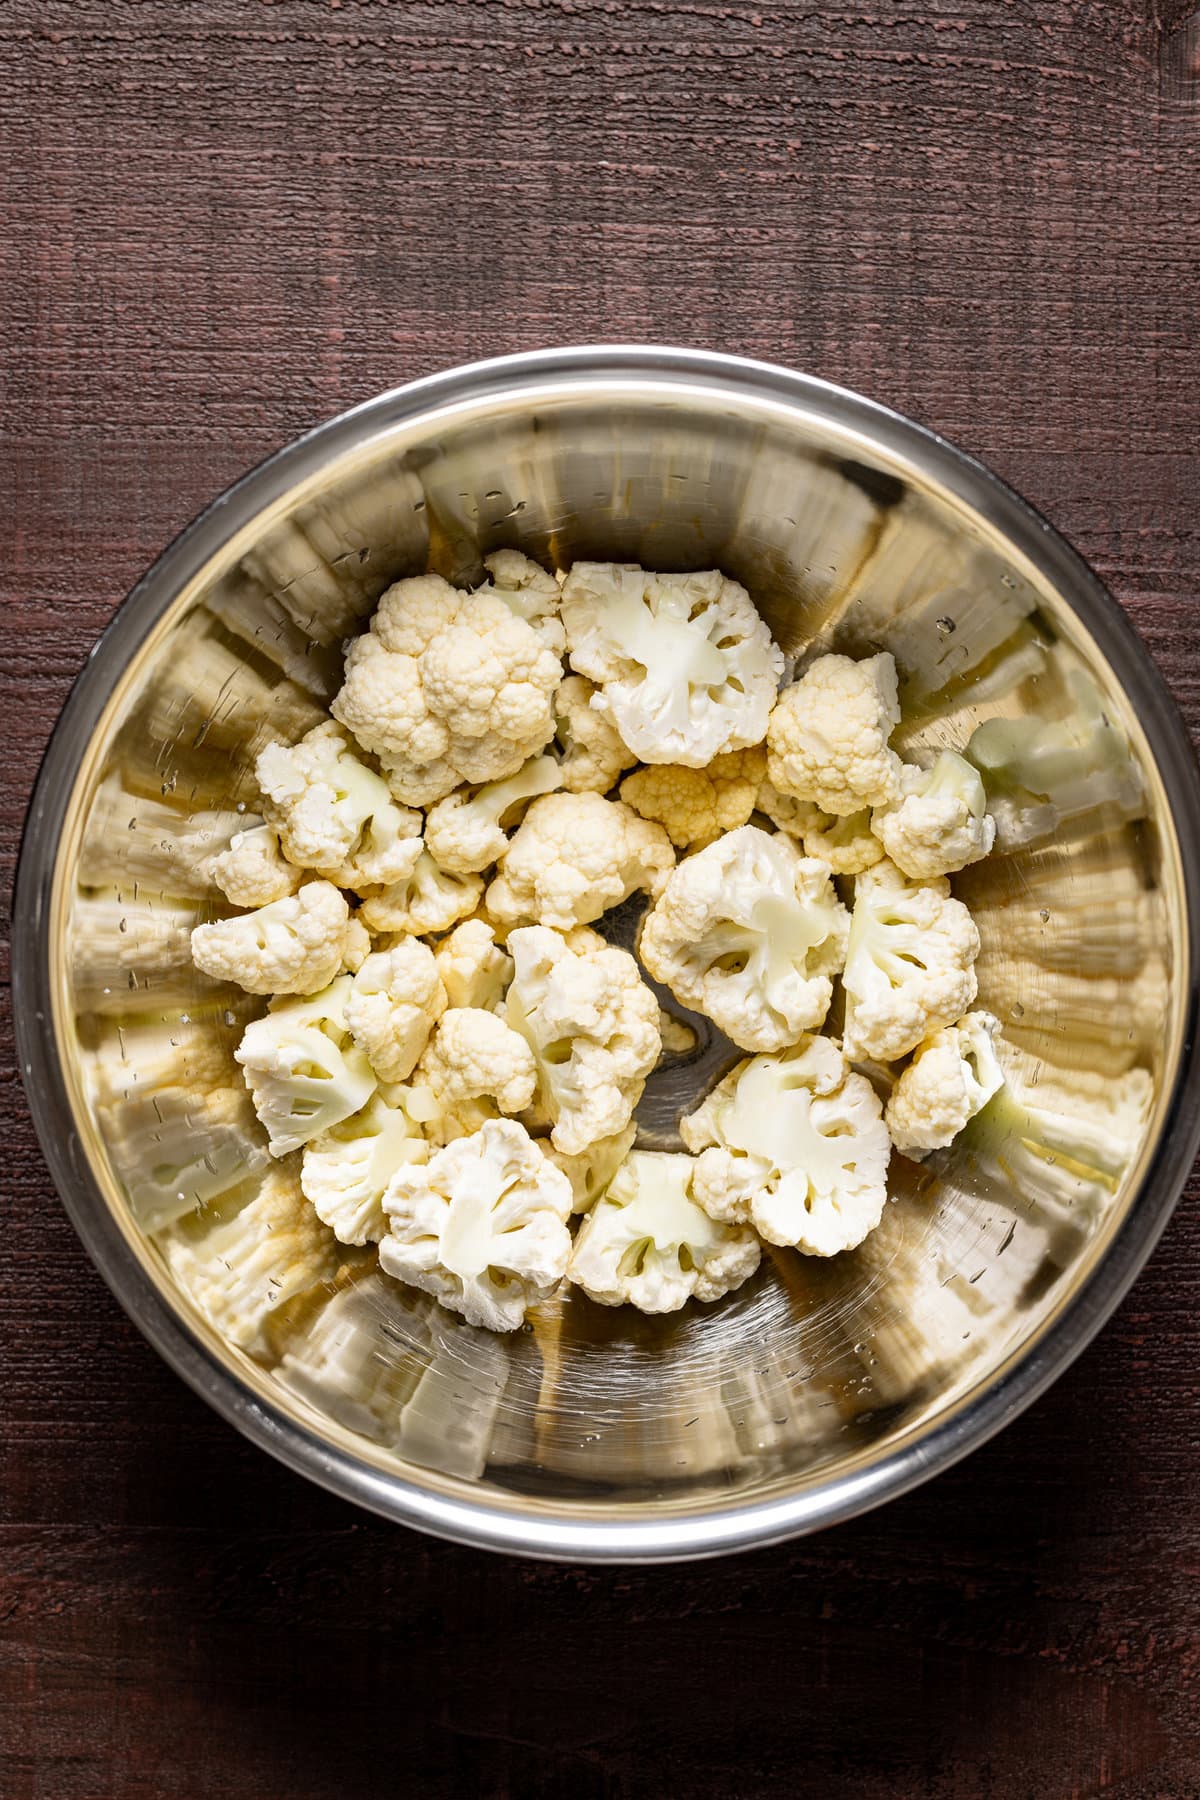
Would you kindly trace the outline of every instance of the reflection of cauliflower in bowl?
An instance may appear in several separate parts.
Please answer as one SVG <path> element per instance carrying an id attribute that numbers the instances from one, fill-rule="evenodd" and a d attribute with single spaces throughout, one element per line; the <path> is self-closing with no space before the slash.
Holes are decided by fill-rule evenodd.
<path id="1" fill-rule="evenodd" d="M 1199 804 L 1186 742 L 1150 665 L 1095 578 L 1008 490 L 946 446 L 869 403 L 784 372 L 697 354 L 606 350 L 514 359 L 403 389 L 327 427 L 260 469 L 173 545 L 121 612 L 67 705 L 32 810 L 18 893 L 15 984 L 31 1100 L 63 1199 L 111 1286 L 175 1366 L 231 1418 L 296 1467 L 393 1517 L 483 1544 L 579 1558 L 698 1555 L 811 1529 L 896 1492 L 976 1443 L 1041 1388 L 1104 1319 L 1152 1246 L 1192 1158 L 1197 1079 L 1189 1037 Z"/>

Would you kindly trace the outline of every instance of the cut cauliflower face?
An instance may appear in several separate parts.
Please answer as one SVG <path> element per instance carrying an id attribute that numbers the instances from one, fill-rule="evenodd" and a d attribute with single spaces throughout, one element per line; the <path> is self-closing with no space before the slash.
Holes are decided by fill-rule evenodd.
<path id="1" fill-rule="evenodd" d="M 996 823 L 986 811 L 984 783 L 976 769 L 954 751 L 943 751 L 928 770 L 906 765 L 901 770 L 899 799 L 874 813 L 872 827 L 887 854 L 904 875 L 918 880 L 956 872 L 990 853 L 995 840 Z"/>
<path id="2" fill-rule="evenodd" d="M 397 1169 L 406 1163 L 427 1161 L 429 1150 L 419 1125 L 407 1111 L 408 1090 L 400 1086 L 376 1090 L 364 1108 L 305 1145 L 301 1171 L 301 1188 L 319 1216 L 342 1243 L 355 1246 L 379 1241 L 387 1229 L 382 1197 Z"/>
<path id="3" fill-rule="evenodd" d="M 900 1152 L 918 1161 L 931 1150 L 947 1146 L 1004 1085 L 1004 1075 L 993 1046 L 1000 1022 L 988 1012 L 976 1011 L 933 1033 L 919 1045 L 909 1066 L 903 1071 L 887 1104 L 886 1121 L 894 1146 Z"/>
<path id="4" fill-rule="evenodd" d="M 757 810 L 764 814 L 780 829 L 803 843 L 805 854 L 827 863 L 835 875 L 850 875 L 859 873 L 883 859 L 884 848 L 872 830 L 872 815 L 870 809 L 843 816 L 826 813 L 811 802 L 780 794 L 768 779 L 760 784 L 757 799 Z"/>
<path id="5" fill-rule="evenodd" d="M 842 655 L 826 655 L 814 662 L 799 680 L 782 692 L 771 714 L 767 736 L 769 781 L 780 794 L 810 801 L 826 813 L 842 816 L 889 804 L 899 791 L 900 760 L 887 742 L 900 719 L 895 663 L 888 653 L 857 662 Z"/>
<path id="6" fill-rule="evenodd" d="M 658 1003 L 628 952 L 612 947 L 574 951 L 560 934 L 543 926 L 513 930 L 507 942 L 516 967 L 505 1005 L 505 1017 L 531 1049 L 535 1060 L 540 1111 L 552 1122 L 552 1141 L 556 1149 L 573 1156 L 625 1129 L 661 1050 Z"/>
<path id="7" fill-rule="evenodd" d="M 678 1311 L 690 1298 L 711 1302 L 743 1283 L 757 1268 L 761 1254 L 758 1240 L 750 1230 L 713 1220 L 691 1195 L 696 1162 L 688 1155 L 635 1151 L 630 1154 L 580 1228 L 568 1269 L 568 1278 L 599 1303 L 613 1306 L 629 1303 L 646 1314 Z"/>
<path id="8" fill-rule="evenodd" d="M 679 1127 L 684 1141 L 697 1156 L 694 1198 L 716 1219 L 752 1225 L 766 1241 L 827 1257 L 855 1247 L 879 1224 L 887 1198 L 886 1178 L 891 1147 L 879 1100 L 867 1078 L 849 1070 L 838 1048 L 827 1038 L 810 1038 L 777 1056 L 759 1056 L 739 1065 Z"/>
<path id="9" fill-rule="evenodd" d="M 784 658 L 744 588 L 714 570 L 693 574 L 654 574 L 636 566 L 581 562 L 574 565 L 562 588 L 562 611 L 572 667 L 601 686 L 593 703 L 609 714 L 626 745 L 643 761 L 702 767 L 723 752 L 760 743 L 784 668 Z"/>
<path id="10" fill-rule="evenodd" d="M 511 1120 L 494 1120 L 437 1152 L 427 1164 L 402 1167 L 394 1176 L 384 1200 L 390 1229 L 379 1245 L 380 1264 L 387 1274 L 429 1292 L 472 1324 L 503 1332 L 519 1328 L 529 1308 L 548 1298 L 563 1277 L 572 1249 L 567 1223 L 572 1203 L 571 1183 L 545 1156 L 521 1125 Z"/>
<path id="11" fill-rule="evenodd" d="M 198 926 L 191 932 L 191 952 L 196 967 L 215 978 L 236 982 L 253 994 L 313 994 L 326 987 L 342 967 L 350 921 L 349 909 L 343 895 L 328 881 L 309 881 L 295 895 L 231 918 Z"/>
<path id="12" fill-rule="evenodd" d="M 434 575 L 399 581 L 383 595 L 368 631 L 350 645 L 343 687 L 331 705 L 334 716 L 383 762 L 393 794 L 410 804 L 430 804 L 462 781 L 485 782 L 511 775 L 550 739 L 554 726 L 551 700 L 562 674 L 560 659 L 499 595 L 486 589 L 467 595 Z"/>
<path id="13" fill-rule="evenodd" d="M 704 1012 L 741 1048 L 760 1051 L 780 1049 L 821 1024 L 829 1007 L 833 976 L 843 965 L 849 920 L 832 887 L 827 865 L 801 857 L 788 838 L 745 825 L 689 857 L 677 868 L 645 921 L 639 947 L 643 964 L 685 1005 Z"/>
<path id="14" fill-rule="evenodd" d="M 581 1153 L 570 1155 L 548 1146 L 544 1140 L 538 1140 L 549 1160 L 561 1169 L 571 1183 L 574 1213 L 581 1214 L 588 1212 L 605 1191 L 632 1148 L 636 1137 L 636 1126 L 632 1122 L 621 1131 L 611 1136 L 597 1140 Z"/>
<path id="15" fill-rule="evenodd" d="M 366 896 L 360 909 L 362 919 L 371 931 L 422 935 L 447 931 L 460 919 L 475 911 L 483 892 L 483 882 L 477 875 L 452 875 L 441 870 L 431 855 L 423 850 L 407 879 Z"/>
<path id="16" fill-rule="evenodd" d="M 303 872 L 284 859 L 277 832 L 266 823 L 251 823 L 233 836 L 227 849 L 211 858 L 207 867 L 211 879 L 233 905 L 256 908 L 284 899 L 295 893 L 303 881 Z"/>
<path id="17" fill-rule="evenodd" d="M 563 788 L 571 793 L 592 792 L 606 794 L 624 770 L 631 767 L 638 759 L 624 743 L 610 718 L 591 704 L 599 690 L 582 675 L 571 674 L 561 682 L 554 699 L 555 723 L 554 749 L 559 758 Z"/>
<path id="18" fill-rule="evenodd" d="M 248 1026 L 234 1055 L 242 1067 L 259 1120 L 267 1131 L 271 1153 L 278 1157 L 297 1149 L 360 1110 L 376 1087 L 376 1077 L 367 1059 L 351 1038 L 346 1015 L 352 984 L 350 976 L 341 976 L 322 992 L 306 999 L 275 1000 L 265 1015 Z"/>
<path id="19" fill-rule="evenodd" d="M 495 1011 L 513 974 L 513 959 L 496 942 L 494 928 L 483 919 L 470 918 L 457 925 L 436 947 L 434 953 L 438 971 L 451 1007 Z"/>
<path id="20" fill-rule="evenodd" d="M 427 1089 L 434 1104 L 425 1117 L 430 1135 L 446 1141 L 473 1131 L 499 1113 L 512 1114 L 524 1111 L 533 1101 L 536 1079 L 534 1057 L 526 1040 L 495 1013 L 471 1008 L 451 1009 L 444 1014 L 421 1059 L 414 1078 L 415 1086 Z"/>
<path id="21" fill-rule="evenodd" d="M 421 819 L 419 813 L 397 805 L 383 779 L 354 756 L 345 732 L 331 720 L 316 728 L 292 748 L 275 742 L 266 746 L 257 759 L 256 775 L 269 821 L 278 828 L 284 852 L 291 863 L 312 869 L 337 885 L 356 890 L 400 882 L 410 874 L 421 851 Z"/>
<path id="22" fill-rule="evenodd" d="M 721 754 L 702 770 L 678 765 L 658 765 L 637 770 L 621 783 L 621 799 L 642 817 L 661 824 L 677 847 L 702 846 L 747 822 L 758 803 L 758 791 L 765 777 L 765 751 L 760 746 Z"/>
<path id="23" fill-rule="evenodd" d="M 513 613 L 530 625 L 546 648 L 561 659 L 566 649 L 565 632 L 559 615 L 560 591 L 556 578 L 523 553 L 510 547 L 492 552 L 483 559 L 494 586 L 484 592 L 494 592 Z"/>
<path id="24" fill-rule="evenodd" d="M 628 807 L 593 793 L 555 794 L 535 800 L 510 842 L 487 893 L 487 911 L 501 925 L 540 923 L 563 930 L 592 921 L 642 887 L 656 893 L 674 863 L 674 851 L 663 829 L 640 818 Z"/>
<path id="25" fill-rule="evenodd" d="M 447 1006 L 447 998 L 431 948 L 414 938 L 368 956 L 355 975 L 346 1009 L 346 1020 L 354 1040 L 367 1057 L 380 1080 L 390 1083 L 401 1082 L 410 1074 L 425 1046 L 432 1028 Z"/>
<path id="26" fill-rule="evenodd" d="M 506 780 L 488 784 L 473 791 L 457 790 L 430 808 L 425 825 L 425 845 L 443 871 L 454 874 L 478 873 L 496 861 L 508 846 L 508 833 L 532 798 L 554 791 L 562 785 L 560 766 L 551 755 L 537 756 Z"/>
<path id="27" fill-rule="evenodd" d="M 855 900 L 843 979 L 846 997 L 844 1048 L 849 1058 L 893 1061 L 911 1052 L 927 1035 L 963 1016 L 978 991 L 973 965 L 979 949 L 979 933 L 966 907 L 951 897 L 947 881 L 910 882 L 887 859 L 856 878 Z"/>

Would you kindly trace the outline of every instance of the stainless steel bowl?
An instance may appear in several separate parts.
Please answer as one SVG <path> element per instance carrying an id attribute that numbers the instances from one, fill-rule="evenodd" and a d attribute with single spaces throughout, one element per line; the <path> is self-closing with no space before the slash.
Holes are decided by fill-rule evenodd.
<path id="1" fill-rule="evenodd" d="M 114 1293 L 173 1368 L 257 1443 L 321 1484 L 399 1521 L 477 1545 L 579 1560 L 680 1559 L 765 1543 L 839 1520 L 904 1490 L 966 1453 L 1027 1405 L 1087 1342 L 1129 1286 L 1163 1227 L 1197 1149 L 1196 938 L 1200 804 L 1190 748 L 1164 687 L 1116 605 L 1062 539 L 986 470 L 927 432 L 856 396 L 776 368 L 691 352 L 600 347 L 504 359 L 422 381 L 358 408 L 283 451 L 227 493 L 172 545 L 122 607 L 76 684 L 48 753 L 29 817 L 18 885 L 14 990 L 25 1080 L 46 1157 L 79 1234 Z M 719 1306 L 656 1321 L 608 1312 L 575 1295 L 508 1340 L 471 1330 L 371 1269 L 369 1257 L 246 1230 L 263 1160 L 230 1055 L 247 1008 L 191 969 L 187 932 L 215 903 L 197 861 L 253 801 L 252 754 L 267 736 L 306 728 L 332 689 L 339 643 L 390 579 L 430 565 L 456 580 L 478 574 L 482 552 L 505 543 L 556 563 L 593 555 L 668 567 L 719 566 L 749 585 L 783 645 L 894 650 L 904 680 L 905 746 L 964 745 L 988 720 L 1025 762 L 995 766 L 1003 852 L 959 880 L 982 929 L 981 1000 L 1002 1018 L 1010 1098 L 922 1168 L 894 1159 L 895 1204 L 861 1250 L 828 1262 L 773 1252 L 754 1281 Z M 695 1074 L 686 1063 L 657 1084 L 643 1123 L 657 1133 Z"/>

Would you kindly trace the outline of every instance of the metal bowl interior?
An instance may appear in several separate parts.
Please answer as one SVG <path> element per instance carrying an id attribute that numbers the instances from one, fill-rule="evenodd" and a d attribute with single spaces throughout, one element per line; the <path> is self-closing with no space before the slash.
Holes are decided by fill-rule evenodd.
<path id="1" fill-rule="evenodd" d="M 581 1559 L 668 1559 L 762 1543 L 839 1519 L 911 1485 L 978 1443 L 1032 1398 L 1087 1341 L 1131 1281 L 1163 1225 L 1196 1151 L 1195 966 L 1197 783 L 1183 729 L 1145 653 L 1096 579 L 1047 525 L 977 464 L 896 415 L 821 383 L 758 365 L 684 352 L 602 349 L 507 359 L 415 384 L 348 414 L 271 460 L 220 500 L 168 550 L 122 609 L 81 676 L 50 749 L 30 817 L 17 891 L 16 982 L 22 1061 L 41 1138 L 64 1200 L 93 1258 L 134 1319 L 185 1378 L 262 1445 L 318 1481 L 398 1520 L 486 1546 Z M 894 1204 L 861 1250 L 826 1262 L 773 1250 L 752 1282 L 719 1305 L 656 1320 L 603 1309 L 574 1293 L 508 1339 L 473 1330 L 373 1269 L 369 1254 L 262 1239 L 252 1211 L 264 1160 L 231 1054 L 247 1013 L 245 997 L 198 976 L 187 953 L 190 927 L 217 909 L 200 860 L 254 806 L 253 756 L 266 739 L 307 729 L 336 686 L 340 644 L 391 579 L 428 567 L 461 581 L 498 545 L 518 545 L 551 566 L 589 555 L 673 568 L 718 566 L 748 585 L 784 648 L 891 649 L 903 677 L 902 749 L 965 745 L 987 720 L 1013 720 L 1032 786 L 999 775 L 1000 852 L 955 881 L 981 926 L 980 1000 L 1002 1019 L 1009 1096 L 923 1166 L 893 1159 Z M 674 1090 L 660 1087 L 647 1134 L 660 1130 Z"/>

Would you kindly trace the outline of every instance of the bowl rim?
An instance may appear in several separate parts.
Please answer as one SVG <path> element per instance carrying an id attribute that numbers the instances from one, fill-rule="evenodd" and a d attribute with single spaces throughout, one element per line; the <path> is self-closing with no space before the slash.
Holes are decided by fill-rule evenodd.
<path id="1" fill-rule="evenodd" d="M 1034 508 L 983 464 L 924 426 L 843 387 L 770 363 L 708 351 L 640 344 L 599 344 L 519 353 L 459 366 L 397 387 L 338 415 L 270 455 L 210 503 L 165 549 L 116 610 L 72 686 L 43 756 L 24 825 L 14 889 L 12 953 L 13 1015 L 20 1070 L 40 1145 L 58 1194 L 92 1262 L 124 1310 L 172 1368 L 226 1420 L 288 1467 L 377 1514 L 464 1545 L 533 1557 L 593 1563 L 664 1562 L 699 1558 L 763 1546 L 849 1519 L 917 1486 L 977 1448 L 1029 1406 L 1086 1347 L 1126 1294 L 1164 1230 L 1200 1148 L 1200 1051 L 1197 1034 L 1200 921 L 1200 780 L 1190 738 L 1165 682 L 1122 609 L 1087 563 Z M 793 1495 L 644 1518 L 556 1519 L 550 1511 L 511 1511 L 493 1489 L 468 1502 L 383 1471 L 321 1439 L 297 1419 L 257 1396 L 217 1359 L 136 1261 L 105 1201 L 76 1130 L 54 1035 L 50 932 L 52 896 L 60 837 L 85 751 L 123 670 L 168 607 L 237 532 L 329 461 L 371 438 L 457 403 L 479 402 L 534 385 L 592 382 L 727 388 L 765 403 L 817 410 L 927 474 L 1009 540 L 1058 590 L 1121 676 L 1125 698 L 1138 717 L 1166 795 L 1181 862 L 1187 979 L 1174 1084 L 1139 1187 L 1103 1256 L 1028 1348 L 1011 1352 L 989 1385 L 867 1468 L 845 1472 Z"/>

